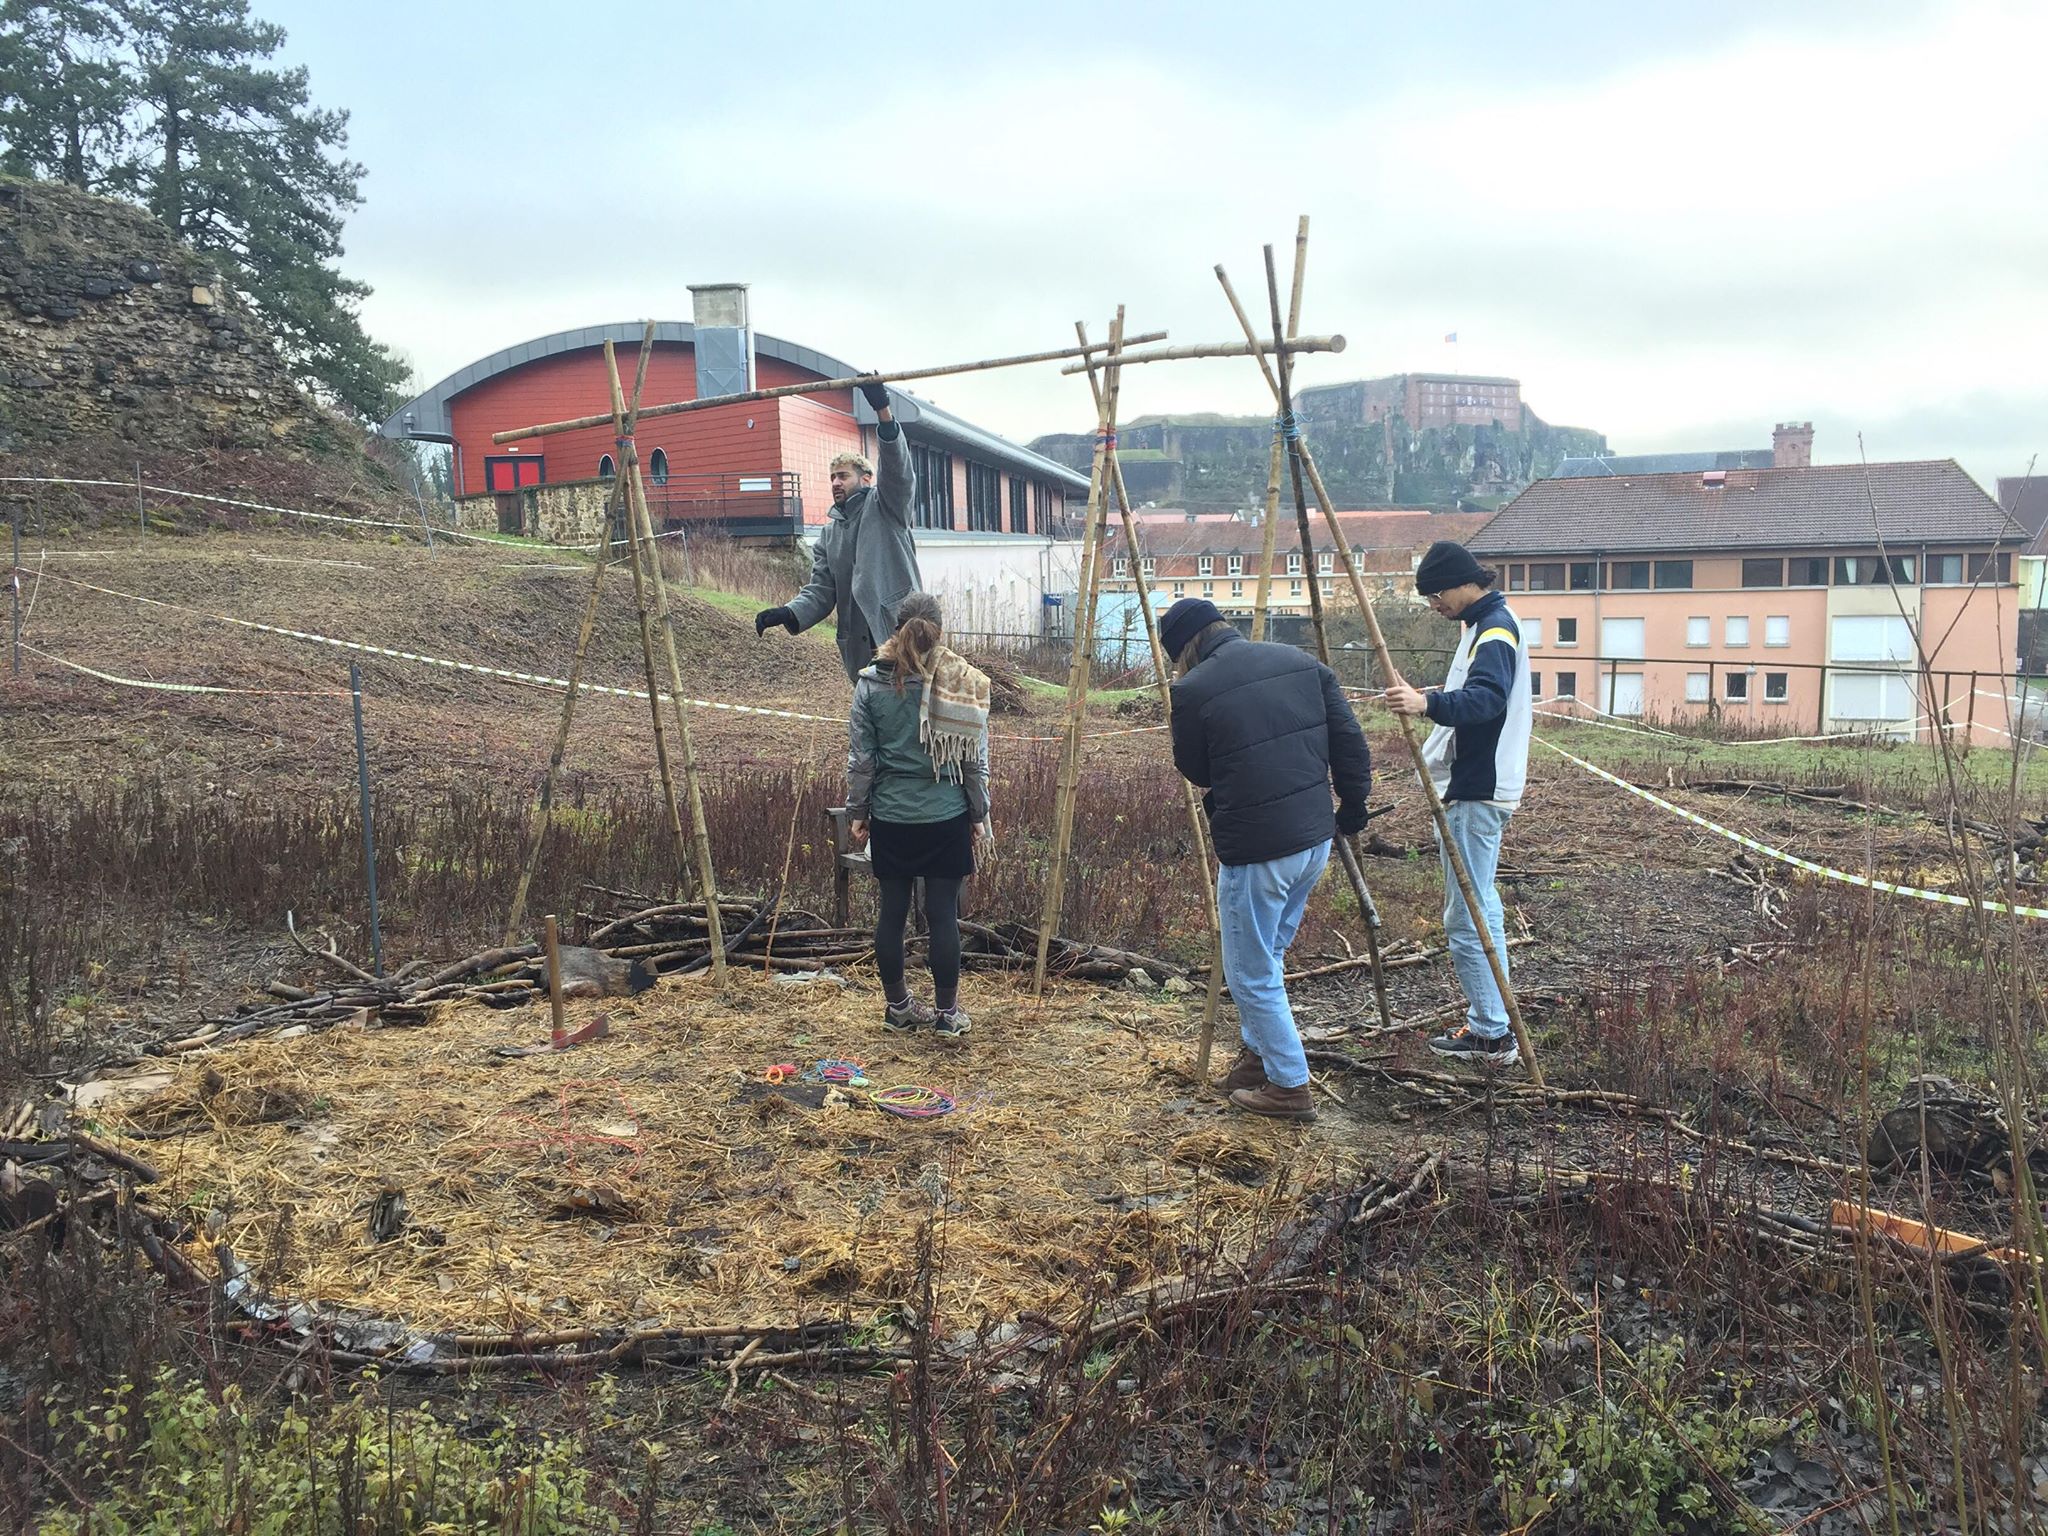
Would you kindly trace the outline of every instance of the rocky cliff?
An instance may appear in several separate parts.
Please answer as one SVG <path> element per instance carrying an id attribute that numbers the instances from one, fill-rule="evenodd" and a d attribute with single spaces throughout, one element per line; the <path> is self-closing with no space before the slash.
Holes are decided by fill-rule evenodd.
<path id="1" fill-rule="evenodd" d="M 82 446 L 104 446 L 161 460 L 165 455 L 226 450 L 355 451 L 360 434 L 319 407 L 292 381 L 259 321 L 208 265 L 142 209 L 62 185 L 0 178 L 0 452 L 40 454 L 43 449 L 75 461 Z"/>
<path id="2" fill-rule="evenodd" d="M 1345 509 L 1404 506 L 1439 510 L 1491 511 L 1570 454 L 1604 451 L 1605 438 L 1597 432 L 1548 425 L 1530 415 L 1525 428 L 1485 427 L 1427 428 L 1414 433 L 1398 418 L 1371 425 L 1323 419 L 1303 413 L 1316 461 L 1335 501 Z M 1119 452 L 1132 501 L 1204 512 L 1226 512 L 1264 504 L 1273 424 L 1270 418 L 1209 416 L 1142 418 L 1119 427 Z M 1032 449 L 1087 474 L 1094 439 L 1088 434 L 1057 434 L 1033 440 Z M 1292 492 L 1283 478 L 1283 498 Z"/>

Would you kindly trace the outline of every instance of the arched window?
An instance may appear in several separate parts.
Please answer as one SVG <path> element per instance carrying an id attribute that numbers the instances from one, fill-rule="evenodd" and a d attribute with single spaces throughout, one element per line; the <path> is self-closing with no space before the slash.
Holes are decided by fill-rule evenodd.
<path id="1" fill-rule="evenodd" d="M 605 480 L 609 480 L 615 477 L 616 471 L 614 460 L 610 454 L 606 454 L 601 457 L 598 467 L 598 477 Z"/>
<path id="2" fill-rule="evenodd" d="M 652 482 L 658 486 L 665 486 L 669 477 L 669 465 L 668 458 L 664 449 L 658 447 L 653 450 L 649 460 L 649 471 Z"/>

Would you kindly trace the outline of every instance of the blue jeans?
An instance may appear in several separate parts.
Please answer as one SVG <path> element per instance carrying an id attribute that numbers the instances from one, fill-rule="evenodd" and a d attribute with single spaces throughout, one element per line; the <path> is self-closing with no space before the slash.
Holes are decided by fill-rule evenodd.
<path id="1" fill-rule="evenodd" d="M 1483 946 L 1438 836 L 1446 889 L 1444 920 L 1448 947 L 1468 1004 L 1467 1024 L 1474 1034 L 1495 1039 L 1509 1032 L 1510 1022 Z M 1503 909 L 1495 884 L 1501 843 L 1511 812 L 1477 801 L 1446 802 L 1446 821 L 1482 906 L 1484 917 L 1505 974 L 1508 955 L 1503 927 Z"/>
<path id="2" fill-rule="evenodd" d="M 1284 957 L 1300 926 L 1309 896 L 1324 873 L 1331 846 L 1326 842 L 1287 857 L 1250 865 L 1219 866 L 1218 887 L 1225 975 L 1239 1011 L 1242 1043 L 1261 1058 L 1268 1081 L 1280 1087 L 1302 1087 L 1309 1081 L 1308 1066 L 1284 987 Z"/>

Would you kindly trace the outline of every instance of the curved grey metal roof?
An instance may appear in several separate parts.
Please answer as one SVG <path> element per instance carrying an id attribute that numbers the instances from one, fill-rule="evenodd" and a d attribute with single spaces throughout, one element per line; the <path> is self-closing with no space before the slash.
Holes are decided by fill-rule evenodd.
<path id="1" fill-rule="evenodd" d="M 616 346 L 638 345 L 645 329 L 645 321 L 587 326 L 539 337 L 495 352 L 454 372 L 394 412 L 380 425 L 379 434 L 388 438 L 448 442 L 453 441 L 451 408 L 454 397 L 497 375 L 542 358 L 603 345 L 608 339 Z M 892 410 L 914 439 L 936 440 L 959 450 L 1004 461 L 1085 494 L 1089 480 L 1069 468 L 892 387 Z M 860 370 L 826 353 L 756 331 L 754 337 L 755 352 L 827 378 L 854 376 Z M 694 324 L 680 321 L 656 321 L 655 341 L 694 345 Z M 877 419 L 863 397 L 855 393 L 855 419 L 863 425 L 873 425 Z"/>

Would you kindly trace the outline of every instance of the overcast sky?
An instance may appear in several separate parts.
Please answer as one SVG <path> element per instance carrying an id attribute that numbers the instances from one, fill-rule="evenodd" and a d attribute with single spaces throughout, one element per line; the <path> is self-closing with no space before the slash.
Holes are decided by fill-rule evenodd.
<path id="1" fill-rule="evenodd" d="M 1617 452 L 1766 445 L 1774 420 L 1813 419 L 1818 460 L 1889 459 L 1957 456 L 1983 483 L 2048 457 L 2048 91 L 2048 6 L 1870 0 L 1648 5 L 1638 0 L 1475 0 L 1453 5 L 1048 3 L 1000 9 L 950 5 L 415 3 L 254 0 L 257 12 L 284 25 L 320 104 L 347 108 L 368 199 L 349 226 L 346 270 L 373 285 L 368 327 L 412 361 L 420 388 L 497 347 L 582 323 L 689 316 L 689 282 L 748 281 L 756 327 L 869 368 L 909 367 L 1065 345 L 1079 317 L 1099 333 L 1120 301 L 1133 329 L 1168 329 L 1177 343 L 1234 336 L 1212 266 L 1263 298 L 1262 242 L 1289 258 L 1296 214 L 1313 217 L 1303 328 L 1347 336 L 1348 352 L 1303 363 L 1304 384 L 1418 369 L 1511 374 L 1546 420 L 1602 429 Z M 925 385 L 926 396 L 1012 437 L 1093 427 L 1085 382 L 1042 367 Z M 1127 375 L 1124 411 L 1258 411 L 1268 403 L 1255 369 L 1243 361 L 1159 365 Z"/>

